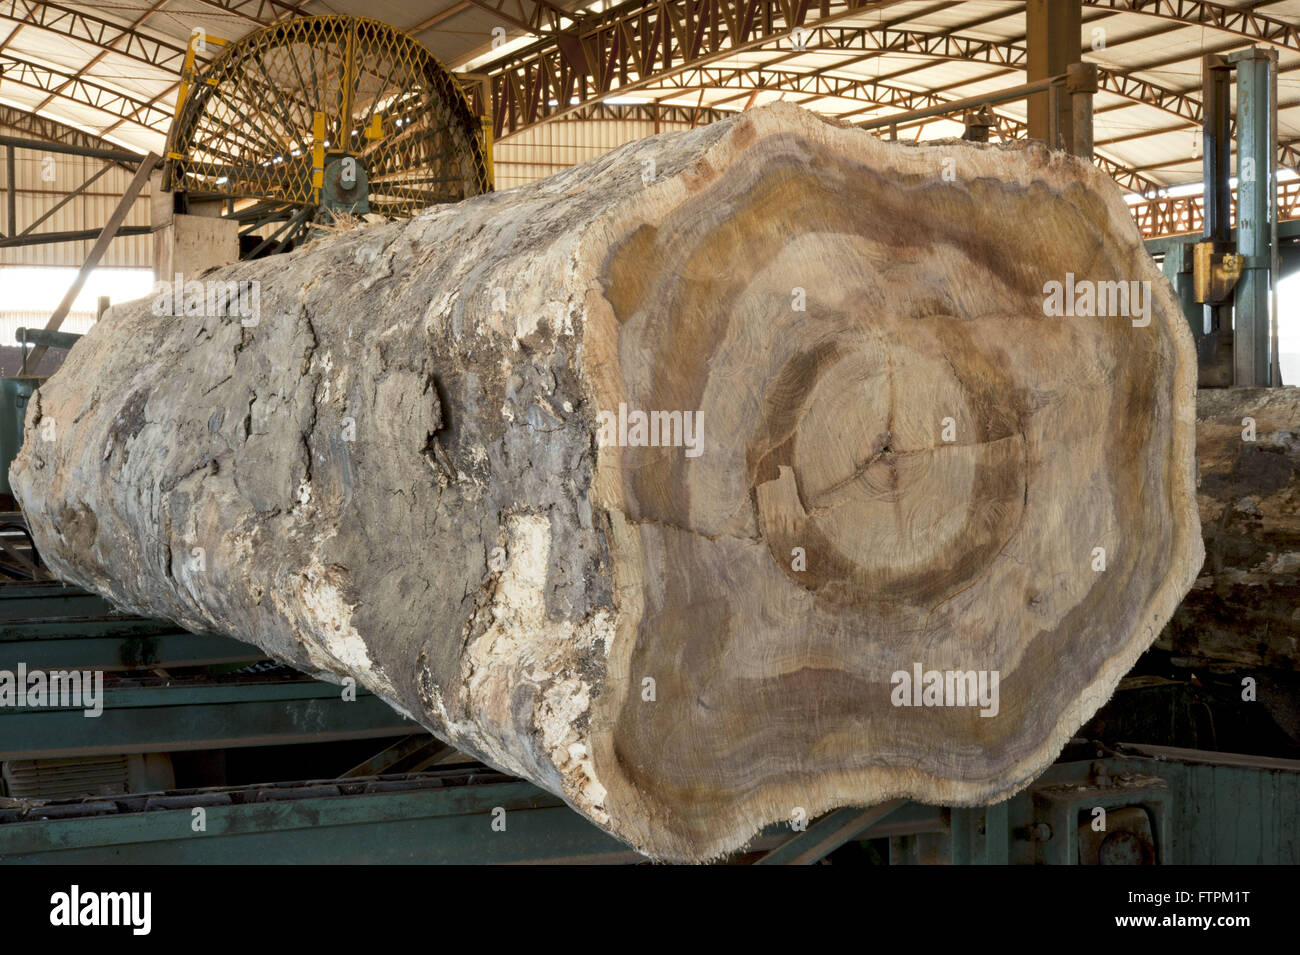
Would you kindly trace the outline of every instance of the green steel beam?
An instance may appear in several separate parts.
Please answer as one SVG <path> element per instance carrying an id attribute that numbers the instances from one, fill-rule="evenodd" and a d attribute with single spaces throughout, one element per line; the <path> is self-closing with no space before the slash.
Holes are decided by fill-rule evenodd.
<path id="1" fill-rule="evenodd" d="M 223 636 L 192 634 L 165 622 L 133 618 L 124 619 L 71 619 L 8 620 L 0 625 L 0 666 L 11 666 L 16 661 L 22 661 L 31 669 L 84 669 L 115 670 L 141 667 L 160 668 L 252 662 L 265 659 L 265 653 L 258 648 Z"/>
<path id="2" fill-rule="evenodd" d="M 98 717 L 86 717 L 81 708 L 0 708 L 0 759 L 23 759 L 212 749 L 395 736 L 417 731 L 418 727 L 373 695 L 359 690 L 354 701 L 344 701 L 340 687 L 312 681 L 286 683 L 215 684 L 104 690 L 103 713 Z"/>
<path id="3" fill-rule="evenodd" d="M 56 583 L 37 583 L 33 584 L 0 584 L 0 628 L 6 621 L 51 616 L 69 617 L 78 616 L 104 616 L 114 611 L 112 605 L 97 595 L 91 594 L 78 588 Z"/>
<path id="4" fill-rule="evenodd" d="M 341 774 L 340 778 L 350 778 L 365 777 L 388 773 L 416 772 L 456 752 L 450 746 L 430 734 L 417 732 L 396 741 L 356 766 Z"/>
<path id="5" fill-rule="evenodd" d="M 0 759 L 23 759 L 190 750 L 401 736 L 418 728 L 374 695 L 360 689 L 353 700 L 345 700 L 340 686 L 306 680 L 280 682 L 226 681 L 106 687 L 101 716 L 87 718 L 82 708 L 0 708 Z M 0 585 L 0 669 L 13 670 L 22 662 L 29 670 L 107 670 L 231 664 L 266 659 L 261 649 L 217 635 L 189 634 L 169 622 L 112 615 L 109 602 L 77 588 L 53 584 Z"/>
<path id="6" fill-rule="evenodd" d="M 950 861 L 952 865 L 964 865 L 977 864 L 982 861 L 981 845 L 978 839 L 978 810 L 965 808 L 952 808 L 950 819 Z"/>
<path id="7" fill-rule="evenodd" d="M 1196 237 L 1188 237 L 1178 241 L 1158 240 L 1164 243 L 1161 267 L 1164 275 L 1170 282 L 1179 301 L 1180 308 L 1195 338 L 1199 340 L 1203 336 L 1204 324 L 1204 306 L 1195 300 L 1193 267 L 1194 263 L 1193 249 L 1196 241 Z"/>
<path id="8" fill-rule="evenodd" d="M 147 796 L 92 797 L 80 802 L 0 808 L 0 862 L 83 863 L 401 863 L 637 862 L 643 859 L 536 786 L 485 772 L 475 780 L 459 774 L 424 774 L 404 780 L 349 780 Z M 1184 864 L 1295 864 L 1300 858 L 1300 761 L 1134 746 L 1132 757 L 1056 764 L 1026 791 L 991 807 L 944 810 L 950 820 L 945 833 L 936 809 L 915 804 L 831 812 L 792 839 L 786 826 L 772 826 L 755 839 L 750 850 L 772 849 L 761 864 L 811 863 L 849 840 L 931 834 L 949 845 L 948 860 L 955 864 L 1073 862 L 1077 850 L 1073 830 L 1077 814 L 1088 819 L 1090 807 L 1151 803 L 1152 787 L 1137 785 L 1141 778 L 1168 783 L 1162 821 L 1152 820 L 1162 862 Z M 1044 799 L 1059 801 L 1066 811 L 1049 827 L 1042 825 Z M 194 832 L 194 806 L 204 806 L 206 830 Z M 1088 783 L 1100 769 L 1110 778 L 1097 789 Z"/>
<path id="9" fill-rule="evenodd" d="M 867 809 L 849 808 L 832 811 L 810 824 L 807 829 L 795 834 L 767 853 L 754 864 L 760 865 L 807 865 L 815 863 L 846 843 L 860 836 L 863 832 L 886 818 L 907 804 L 907 800 L 897 799 Z"/>
<path id="10" fill-rule="evenodd" d="M 280 864 L 505 863 L 569 862 L 637 863 L 645 858 L 578 815 L 556 797 L 528 783 L 501 777 L 471 780 L 436 773 L 395 781 L 339 780 L 289 786 L 195 791 L 176 795 L 108 797 L 27 809 L 28 816 L 47 811 L 53 818 L 3 822 L 20 810 L 0 808 L 0 863 L 93 864 L 129 862 L 133 864 L 232 864 L 273 861 Z M 931 831 L 936 810 L 899 800 L 893 809 L 843 810 L 828 814 L 792 841 L 785 826 L 771 826 L 753 840 L 750 850 L 775 849 L 763 863 L 808 864 L 853 838 L 884 835 L 896 819 L 907 830 Z M 195 807 L 204 807 L 204 830 L 194 832 Z M 114 811 L 117 803 L 135 803 L 131 811 Z"/>
<path id="11" fill-rule="evenodd" d="M 265 653 L 257 647 L 218 635 L 189 633 L 171 622 L 117 614 L 106 600 L 77 588 L 51 583 L 0 585 L 0 668 L 11 668 L 20 660 L 30 669 L 90 669 L 115 670 L 144 667 L 159 668 L 252 662 L 266 659 Z"/>
<path id="12" fill-rule="evenodd" d="M 596 828 L 550 794 L 522 781 L 438 787 L 423 790 L 261 801 L 235 805 L 210 805 L 204 808 L 206 831 L 193 832 L 195 814 L 188 808 L 0 824 L 0 862 L 9 863 L 76 864 L 127 862 L 134 864 L 240 864 L 269 862 L 300 864 L 626 862 L 645 861 L 629 847 Z"/>
<path id="13" fill-rule="evenodd" d="M 43 329 L 19 327 L 15 332 L 15 341 L 23 345 L 44 345 L 65 350 L 69 350 L 84 336 L 80 333 L 52 332 Z M 38 220 L 27 228 L 26 233 L 42 220 Z M 67 198 L 73 198 L 77 193 L 68 193 Z"/>

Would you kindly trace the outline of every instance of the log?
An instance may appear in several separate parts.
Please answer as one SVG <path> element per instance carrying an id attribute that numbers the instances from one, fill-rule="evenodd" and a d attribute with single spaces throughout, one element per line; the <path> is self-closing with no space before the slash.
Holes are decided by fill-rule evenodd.
<path id="1" fill-rule="evenodd" d="M 319 241 L 289 255 L 218 269 L 203 281 L 257 283 L 258 316 L 235 318 L 211 303 L 168 318 L 150 301 L 114 307 L 33 401 L 13 482 L 42 553 L 56 573 L 131 610 L 238 637 L 313 675 L 358 682 L 457 748 L 559 795 L 593 822 L 658 860 L 709 861 L 743 845 L 762 827 L 900 797 L 953 806 L 994 802 L 1023 787 L 1050 762 L 1160 631 L 1202 563 L 1193 474 L 1195 355 L 1176 300 L 1147 255 L 1118 190 L 1089 165 L 1035 145 L 893 144 L 780 103 L 696 130 L 649 138 L 535 184 Z"/>
<path id="2" fill-rule="evenodd" d="M 1204 389 L 1199 392 L 1197 411 L 1197 495 L 1207 557 L 1201 572 L 1157 642 L 1157 646 L 1197 663 L 1218 663 L 1295 671 L 1300 669 L 1300 387 Z"/>

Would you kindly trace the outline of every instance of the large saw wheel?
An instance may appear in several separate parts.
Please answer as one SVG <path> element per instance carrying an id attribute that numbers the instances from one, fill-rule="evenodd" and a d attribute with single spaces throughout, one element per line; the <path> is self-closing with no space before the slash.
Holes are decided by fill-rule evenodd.
<path id="1" fill-rule="evenodd" d="M 228 44 L 212 37 L 194 36 L 168 141 L 165 187 L 195 201 L 225 199 L 249 236 L 257 233 L 263 241 L 244 241 L 245 253 L 258 255 L 299 245 L 314 229 L 342 213 L 405 217 L 433 204 L 457 201 L 491 190 L 490 145 L 457 80 L 421 44 L 385 24 L 362 18 L 322 16 L 287 20 Z M 193 68 L 194 53 L 206 44 L 220 44 L 221 52 L 202 70 Z"/>

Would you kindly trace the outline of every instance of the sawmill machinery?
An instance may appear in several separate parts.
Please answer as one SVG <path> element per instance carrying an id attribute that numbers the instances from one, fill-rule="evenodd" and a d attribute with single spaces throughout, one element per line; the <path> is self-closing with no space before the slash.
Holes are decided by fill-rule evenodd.
<path id="1" fill-rule="evenodd" d="M 177 196 L 178 212 L 200 203 L 216 201 L 241 224 L 241 255 L 247 258 L 293 248 L 342 215 L 403 219 L 430 205 L 459 201 L 492 190 L 490 125 L 475 115 L 458 80 L 414 39 L 376 20 L 332 15 L 298 18 L 272 25 L 231 43 L 196 29 L 190 41 L 165 154 L 164 188 Z M 205 66 L 198 63 L 203 54 L 215 54 Z"/>
<path id="2" fill-rule="evenodd" d="M 340 218 L 401 219 L 432 205 L 455 202 L 493 190 L 491 122 L 475 114 L 459 80 L 413 38 L 378 20 L 333 15 L 291 19 L 231 42 L 196 29 L 190 38 L 162 164 L 162 189 L 172 194 L 176 213 L 200 208 L 238 221 L 241 259 L 293 249 Z M 70 290 L 45 329 L 22 329 L 23 366 L 17 378 L 0 380 L 0 508 L 11 507 L 6 472 L 21 443 L 22 414 L 39 379 L 34 375 L 46 348 L 67 349 L 79 336 L 58 331 L 76 295 L 136 199 L 158 156 L 144 159 L 132 185 Z M 40 561 L 11 560 L 5 543 L 27 544 L 0 533 L 0 575 L 13 568 L 19 580 L 35 577 Z"/>

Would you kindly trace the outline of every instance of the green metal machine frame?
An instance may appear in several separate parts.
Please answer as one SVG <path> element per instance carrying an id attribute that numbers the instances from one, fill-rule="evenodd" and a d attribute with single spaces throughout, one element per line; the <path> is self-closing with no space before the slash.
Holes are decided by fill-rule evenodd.
<path id="1" fill-rule="evenodd" d="M 261 649 L 221 636 L 189 633 L 169 623 L 119 613 L 99 596 L 49 581 L 0 586 L 0 669 L 12 670 L 21 662 L 29 670 L 103 670 L 106 674 L 102 715 L 96 718 L 94 735 L 88 735 L 81 707 L 0 708 L 0 760 L 181 751 L 400 736 L 420 729 L 362 688 L 347 694 L 340 687 L 296 676 L 274 679 L 212 671 L 266 659 Z M 170 677 L 168 668 L 206 669 L 202 676 Z"/>
<path id="2" fill-rule="evenodd" d="M 42 804 L 0 803 L 0 863 L 54 863 L 415 863 L 636 862 L 645 860 L 537 787 L 476 766 L 409 775 L 97 798 Z M 812 864 L 849 842 L 888 839 L 891 864 L 1091 864 L 1140 861 L 1163 864 L 1294 864 L 1300 860 L 1296 805 L 1300 795 L 1300 763 L 1188 752 L 1142 752 L 1137 747 L 1132 754 L 1057 764 L 1022 794 L 990 807 L 947 809 L 900 801 L 872 808 L 836 810 L 795 833 L 787 826 L 772 826 L 756 838 L 742 860 L 759 864 Z M 1092 828 L 1099 806 L 1114 821 L 1104 833 Z"/>
<path id="3" fill-rule="evenodd" d="M 349 703 L 338 687 L 301 678 L 267 680 L 229 672 L 265 659 L 260 649 L 227 638 L 187 633 L 171 624 L 119 613 L 98 596 L 53 582 L 0 585 L 0 668 L 101 669 L 111 678 L 93 735 L 80 708 L 0 709 L 0 760 L 210 749 L 368 738 L 384 749 L 339 779 L 51 800 L 0 798 L 0 862 L 283 863 L 392 862 L 637 862 L 643 858 L 589 823 L 549 793 L 476 764 L 397 773 L 440 747 L 418 727 L 363 690 Z M 892 864 L 1093 864 L 1101 862 L 1202 863 L 1300 863 L 1300 761 L 1140 746 L 1107 749 L 1077 740 L 1057 763 L 1019 795 L 991 807 L 936 808 L 900 800 L 878 807 L 836 810 L 799 828 L 777 824 L 760 833 L 741 860 L 761 864 L 811 864 L 850 843 L 874 843 Z M 207 679 L 152 679 L 170 669 L 207 668 Z M 1106 829 L 1097 831 L 1098 809 L 1105 811 Z"/>

